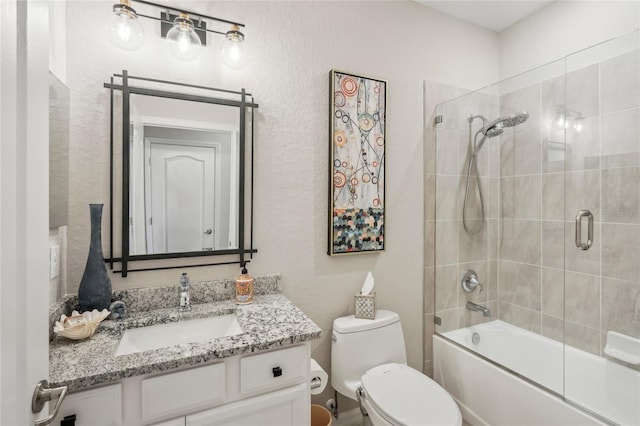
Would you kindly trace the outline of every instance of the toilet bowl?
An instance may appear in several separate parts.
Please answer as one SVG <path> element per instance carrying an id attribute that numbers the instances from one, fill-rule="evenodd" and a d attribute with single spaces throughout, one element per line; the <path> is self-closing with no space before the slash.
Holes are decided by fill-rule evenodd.
<path id="1" fill-rule="evenodd" d="M 392 363 L 375 367 L 367 371 L 362 378 L 360 399 L 362 404 L 374 425 L 418 425 L 422 426 L 439 425 L 462 425 L 462 419 L 459 409 L 450 395 L 436 383 L 428 377 L 416 370 L 403 364 Z"/>
<path id="2" fill-rule="evenodd" d="M 337 318 L 333 323 L 331 384 L 337 392 L 359 402 L 360 406 L 369 416 L 374 426 L 401 425 L 423 426 L 438 425 L 461 426 L 462 416 L 453 398 L 435 382 L 420 372 L 406 365 L 406 353 L 399 315 L 391 311 L 379 310 L 374 320 L 360 319 L 350 316 Z"/>

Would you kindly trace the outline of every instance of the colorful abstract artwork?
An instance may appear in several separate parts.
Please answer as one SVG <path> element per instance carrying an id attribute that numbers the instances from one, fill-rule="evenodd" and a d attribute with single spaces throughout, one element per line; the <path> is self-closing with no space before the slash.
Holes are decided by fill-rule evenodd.
<path id="1" fill-rule="evenodd" d="M 386 82 L 379 80 L 333 70 L 330 74 L 330 141 L 329 146 L 330 156 L 330 207 L 328 255 L 383 251 L 384 247 L 385 218 L 384 213 L 385 202 Z"/>

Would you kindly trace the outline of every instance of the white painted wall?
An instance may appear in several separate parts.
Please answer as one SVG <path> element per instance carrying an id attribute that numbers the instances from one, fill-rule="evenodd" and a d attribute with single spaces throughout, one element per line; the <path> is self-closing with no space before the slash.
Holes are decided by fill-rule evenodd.
<path id="1" fill-rule="evenodd" d="M 636 0 L 620 1 L 611 0 L 603 1 L 576 1 L 558 0 L 501 32 L 499 36 L 500 51 L 499 55 L 500 61 L 499 74 L 501 79 L 507 78 L 607 40 L 623 35 L 640 28 L 640 2 Z"/>
<path id="2" fill-rule="evenodd" d="M 476 88 L 498 80 L 498 35 L 408 1 L 370 2 L 179 2 L 182 7 L 225 18 L 239 20 L 247 25 L 245 33 L 251 61 L 246 70 L 235 72 L 224 68 L 218 55 L 219 36 L 211 40 L 217 47 L 207 48 L 205 56 L 191 63 L 181 63 L 169 56 L 153 22 L 145 21 L 147 41 L 141 52 L 125 52 L 109 44 L 101 29 L 111 10 L 112 1 L 102 2 L 68 2 L 67 7 L 67 43 L 67 82 L 71 90 L 69 256 L 68 293 L 76 292 L 86 261 L 89 238 L 88 202 L 105 203 L 102 235 L 107 235 L 109 103 L 107 90 L 101 87 L 111 74 L 126 69 L 132 74 L 233 89 L 248 88 L 260 105 L 257 118 L 255 178 L 255 241 L 259 252 L 248 268 L 251 274 L 281 273 L 284 293 L 323 329 L 323 338 L 314 344 L 313 355 L 325 369 L 329 369 L 331 323 L 336 317 L 352 313 L 352 300 L 370 269 L 376 278 L 379 307 L 399 312 L 403 322 L 410 365 L 422 370 L 423 334 L 422 300 L 423 260 L 423 79 L 461 87 Z M 384 253 L 342 257 L 327 257 L 328 73 L 333 68 L 388 80 L 388 87 L 387 249 Z M 132 273 L 125 279 L 112 275 L 113 288 L 120 288 L 177 284 L 181 270 Z M 239 275 L 239 268 L 220 266 L 187 270 L 193 281 Z M 329 389 L 316 400 L 323 401 L 330 396 Z"/>

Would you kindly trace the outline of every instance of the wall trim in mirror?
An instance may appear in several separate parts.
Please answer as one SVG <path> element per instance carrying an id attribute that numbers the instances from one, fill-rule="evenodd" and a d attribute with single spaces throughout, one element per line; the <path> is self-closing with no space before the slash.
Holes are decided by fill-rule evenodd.
<path id="1" fill-rule="evenodd" d="M 253 245 L 253 192 L 254 110 L 258 108 L 252 95 L 245 90 L 235 91 L 128 75 L 127 70 L 115 75 L 103 86 L 110 90 L 111 123 L 110 154 L 110 204 L 109 257 L 106 261 L 114 272 L 126 277 L 129 272 L 190 267 L 248 263 L 257 251 Z M 193 264 L 185 259 L 205 256 L 223 256 L 219 261 Z M 139 266 L 142 261 L 157 261 L 148 266 Z M 114 246 L 122 248 L 119 257 L 114 254 Z"/>

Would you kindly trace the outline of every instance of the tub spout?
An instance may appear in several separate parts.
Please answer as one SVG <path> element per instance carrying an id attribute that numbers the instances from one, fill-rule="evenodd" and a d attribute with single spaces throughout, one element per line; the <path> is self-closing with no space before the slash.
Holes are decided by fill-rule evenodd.
<path id="1" fill-rule="evenodd" d="M 478 312 L 482 312 L 483 316 L 485 317 L 489 317 L 490 315 L 490 311 L 491 310 L 486 307 L 476 304 L 472 302 L 467 302 L 466 307 L 467 310 Z"/>

